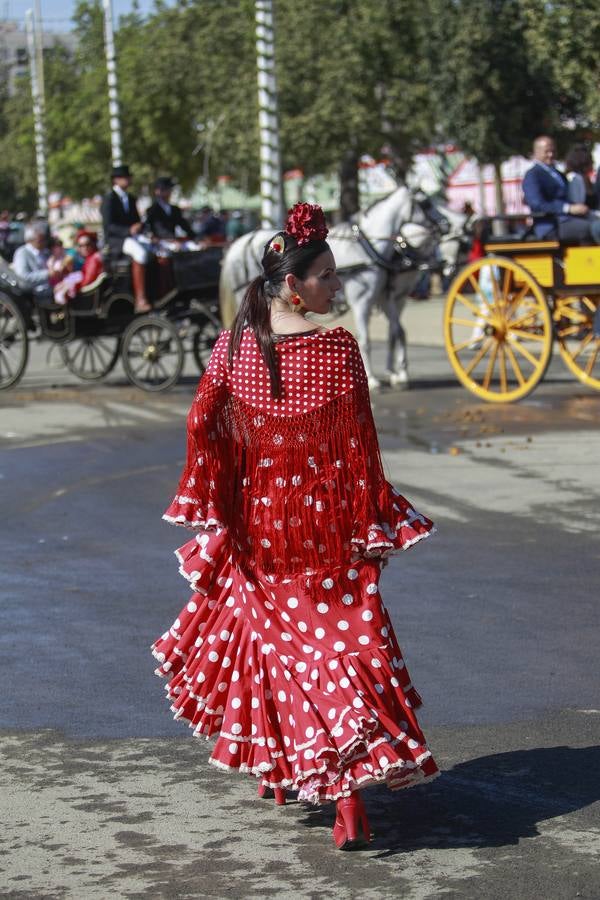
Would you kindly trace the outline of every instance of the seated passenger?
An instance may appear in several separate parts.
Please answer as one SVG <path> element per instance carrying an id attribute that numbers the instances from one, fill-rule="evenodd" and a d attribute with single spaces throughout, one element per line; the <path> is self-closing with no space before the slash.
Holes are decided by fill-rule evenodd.
<path id="1" fill-rule="evenodd" d="M 15 251 L 11 265 L 16 274 L 31 290 L 49 288 L 48 262 L 49 254 L 48 248 L 49 234 L 48 225 L 44 222 L 36 222 L 27 226 L 25 230 L 25 243 Z"/>
<path id="2" fill-rule="evenodd" d="M 194 228 L 197 239 L 205 244 L 223 244 L 226 240 L 226 236 L 225 225 L 221 217 L 217 216 L 211 206 L 203 206 L 194 224 Z"/>
<path id="3" fill-rule="evenodd" d="M 54 299 L 57 304 L 64 305 L 71 299 L 75 298 L 79 292 L 97 280 L 104 270 L 102 257 L 97 247 L 97 235 L 90 231 L 80 231 L 76 241 L 77 250 L 84 260 L 82 269 L 68 274 L 54 289 Z"/>
<path id="4" fill-rule="evenodd" d="M 72 259 L 66 254 L 62 240 L 57 237 L 51 237 L 49 244 L 49 251 L 50 255 L 47 263 L 50 283 L 53 287 L 59 283 L 72 269 Z"/>
<path id="5" fill-rule="evenodd" d="M 554 166 L 555 154 L 555 145 L 553 139 L 547 136 L 540 136 L 535 140 L 533 148 L 534 164 L 525 175 L 523 186 L 525 201 L 533 213 L 542 213 L 544 217 L 536 220 L 534 227 L 535 234 L 541 238 L 557 238 L 562 241 L 575 244 L 600 243 L 600 221 L 589 217 L 589 207 L 584 203 L 569 203 L 567 178 Z"/>
<path id="6" fill-rule="evenodd" d="M 591 153 L 584 144 L 576 144 L 569 151 L 565 159 L 565 171 L 568 184 L 568 199 L 570 203 L 582 203 L 588 206 L 591 215 L 597 215 L 595 190 L 589 176 L 593 168 L 593 159 Z"/>
<path id="7" fill-rule="evenodd" d="M 145 218 L 145 230 L 151 233 L 157 240 L 166 242 L 169 247 L 175 241 L 187 240 L 185 249 L 195 249 L 197 245 L 194 241 L 195 236 L 191 224 L 185 219 L 180 208 L 171 203 L 171 194 L 175 184 L 174 180 L 169 177 L 158 177 L 154 185 L 155 200 L 147 210 Z M 194 242 L 192 246 L 188 246 L 190 241 Z M 176 245 L 170 249 L 177 249 Z"/>

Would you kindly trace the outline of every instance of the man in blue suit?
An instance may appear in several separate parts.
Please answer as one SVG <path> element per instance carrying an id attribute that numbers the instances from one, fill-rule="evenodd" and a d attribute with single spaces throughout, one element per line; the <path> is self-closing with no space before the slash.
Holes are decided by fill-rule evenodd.
<path id="1" fill-rule="evenodd" d="M 544 214 L 543 218 L 536 220 L 535 231 L 537 236 L 545 238 L 557 238 L 562 241 L 573 244 L 600 243 L 600 223 L 588 217 L 589 207 L 582 203 L 568 203 L 568 183 L 565 177 L 555 166 L 555 145 L 553 139 L 547 136 L 540 136 L 535 141 L 533 147 L 534 166 L 526 173 L 523 183 L 525 201 L 532 212 Z"/>

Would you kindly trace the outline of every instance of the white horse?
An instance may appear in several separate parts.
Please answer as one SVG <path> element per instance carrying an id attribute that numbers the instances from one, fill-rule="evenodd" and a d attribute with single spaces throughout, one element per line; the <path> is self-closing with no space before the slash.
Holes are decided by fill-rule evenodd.
<path id="1" fill-rule="evenodd" d="M 330 230 L 327 239 L 335 258 L 344 296 L 354 314 L 357 338 L 364 361 L 370 388 L 377 389 L 381 383 L 372 370 L 369 322 L 372 311 L 377 304 L 387 316 L 389 326 L 386 373 L 391 386 L 408 387 L 406 337 L 400 318 L 406 299 L 423 271 L 429 267 L 437 246 L 445 265 L 455 265 L 459 242 L 458 234 L 451 237 L 453 227 L 446 216 L 425 197 L 402 185 L 357 216 L 356 223 L 343 222 Z M 260 263 L 264 247 L 273 233 L 263 230 L 244 235 L 234 242 L 226 254 L 220 280 L 221 314 L 226 328 L 230 325 L 248 284 L 260 271 Z"/>

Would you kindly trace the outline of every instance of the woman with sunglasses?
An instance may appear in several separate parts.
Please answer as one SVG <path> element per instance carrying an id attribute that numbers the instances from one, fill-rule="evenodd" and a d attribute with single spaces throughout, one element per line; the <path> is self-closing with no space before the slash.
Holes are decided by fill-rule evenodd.
<path id="1" fill-rule="evenodd" d="M 73 299 L 83 288 L 92 284 L 104 270 L 103 260 L 97 246 L 97 236 L 94 232 L 83 230 L 77 233 L 76 242 L 77 253 L 83 258 L 83 265 L 81 269 L 66 276 L 59 284 L 55 286 L 54 293 L 55 302 L 60 305 L 65 305 L 69 299 Z"/>

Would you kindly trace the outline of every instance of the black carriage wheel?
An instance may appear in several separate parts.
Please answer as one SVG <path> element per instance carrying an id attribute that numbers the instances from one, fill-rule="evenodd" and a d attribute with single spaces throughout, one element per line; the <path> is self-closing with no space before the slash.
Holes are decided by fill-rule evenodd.
<path id="1" fill-rule="evenodd" d="M 112 371 L 119 357 L 120 347 L 120 336 L 97 336 L 95 337 L 81 337 L 60 346 L 60 352 L 63 363 L 71 373 L 84 380 L 93 381 L 102 379 Z"/>
<path id="2" fill-rule="evenodd" d="M 147 315 L 136 319 L 130 324 L 123 335 L 121 356 L 126 375 L 134 385 L 144 390 L 156 392 L 166 390 L 175 384 L 182 372 L 184 361 L 184 351 L 183 344 L 176 328 L 169 320 L 158 316 Z"/>
<path id="3" fill-rule="evenodd" d="M 17 383 L 25 370 L 28 360 L 29 346 L 26 323 L 22 314 L 17 305 L 11 298 L 0 295 L 0 389 L 5 389 Z"/>
<path id="4" fill-rule="evenodd" d="M 195 362 L 201 374 L 204 372 L 214 346 L 222 329 L 222 327 L 218 317 L 208 311 L 203 311 L 200 313 L 195 313 L 194 318 L 197 328 L 194 332 L 192 342 L 192 350 Z"/>

